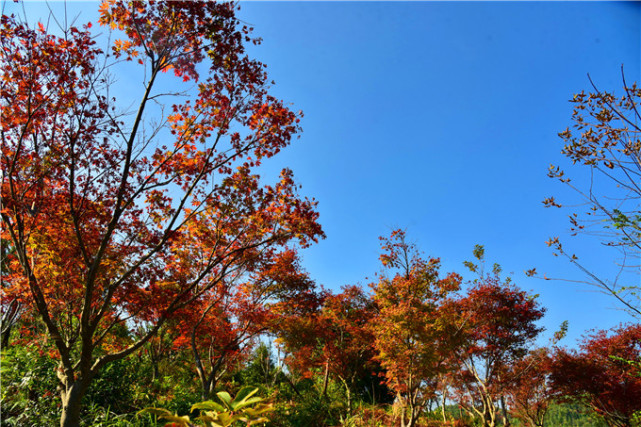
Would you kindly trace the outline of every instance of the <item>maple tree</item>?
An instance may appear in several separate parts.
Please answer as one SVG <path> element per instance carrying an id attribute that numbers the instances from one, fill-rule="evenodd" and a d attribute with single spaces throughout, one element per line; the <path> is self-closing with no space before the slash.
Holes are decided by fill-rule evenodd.
<path id="1" fill-rule="evenodd" d="M 246 266 L 220 281 L 192 305 L 176 312 L 172 317 L 179 319 L 174 328 L 176 335 L 174 342 L 174 349 L 188 349 L 192 353 L 197 373 L 200 380 L 203 399 L 207 399 L 219 380 L 229 369 L 244 361 L 250 354 L 255 338 L 273 328 L 273 323 L 278 322 L 278 305 L 293 304 L 296 299 L 306 298 L 308 293 L 314 289 L 314 284 L 302 270 L 296 250 L 289 249 L 274 254 L 273 245 L 251 260 L 251 267 Z"/>
<path id="2" fill-rule="evenodd" d="M 462 279 L 455 272 L 440 278 L 440 260 L 436 258 L 422 259 L 414 244 L 407 243 L 404 230 L 394 230 L 389 238 L 381 238 L 384 252 L 381 256 L 382 265 L 391 272 L 391 278 L 383 274 L 377 283 L 372 284 L 373 296 L 378 312 L 371 327 L 375 338 L 374 344 L 378 359 L 384 369 L 388 386 L 397 393 L 397 402 L 403 407 L 400 414 L 401 426 L 414 426 L 421 411 L 435 395 L 439 375 L 447 370 L 445 362 L 451 336 L 447 327 L 448 317 L 443 315 L 439 309 L 449 294 L 458 290 Z"/>
<path id="3" fill-rule="evenodd" d="M 374 315 L 374 307 L 372 301 L 359 286 L 344 286 L 341 293 L 335 294 L 325 292 L 322 296 L 321 306 L 314 312 L 288 319 L 282 323 L 277 332 L 279 345 L 289 354 L 287 361 L 290 368 L 308 377 L 319 371 L 323 372 L 323 384 L 320 393 L 322 397 L 326 396 L 330 376 L 340 382 L 345 390 L 347 414 L 351 413 L 353 395 L 367 393 L 374 394 L 378 380 L 374 374 L 379 366 L 372 359 L 374 352 L 372 345 L 373 337 L 369 322 Z"/>
<path id="4" fill-rule="evenodd" d="M 372 381 L 377 382 L 373 373 L 378 366 L 373 360 L 372 338 L 369 322 L 374 313 L 374 307 L 370 299 L 359 286 L 344 286 L 338 295 L 322 289 L 317 295 L 314 301 L 308 300 L 309 305 L 303 310 L 284 309 L 271 331 L 276 335 L 279 347 L 285 352 L 288 368 L 305 378 L 310 378 L 322 371 L 322 384 L 319 394 L 321 398 L 326 398 L 330 377 L 340 382 L 345 391 L 347 412 L 351 411 L 353 394 L 375 393 L 370 387 Z"/>
<path id="5" fill-rule="evenodd" d="M 506 387 L 507 393 L 507 402 L 511 408 L 510 412 L 528 426 L 535 427 L 543 427 L 545 416 L 554 396 L 551 388 L 549 379 L 551 358 L 548 349 L 540 348 L 531 351 L 523 358 L 517 361 L 509 367 L 510 372 L 508 374 L 511 379 L 510 384 Z"/>
<path id="6" fill-rule="evenodd" d="M 581 402 L 589 406 L 611 426 L 631 427 L 640 420 L 634 420 L 635 414 L 641 411 L 641 370 L 638 365 L 641 361 L 641 325 L 635 324 L 607 330 L 596 331 L 584 339 L 578 350 L 557 349 L 551 366 L 551 375 L 552 387 L 565 398 Z"/>
<path id="7" fill-rule="evenodd" d="M 451 359 L 458 367 L 452 370 L 453 384 L 457 395 L 457 399 L 470 415 L 478 417 L 484 426 L 495 426 L 497 422 L 499 403 L 501 403 L 505 413 L 504 390 L 513 379 L 509 368 L 524 357 L 533 341 L 543 329 L 534 323 L 543 317 L 544 312 L 535 299 L 515 286 L 509 278 L 501 280 L 501 267 L 495 263 L 490 274 L 484 272 L 484 248 L 478 244 L 473 251 L 478 264 L 469 261 L 464 264 L 479 275 L 465 295 L 453 304 L 454 309 L 459 315 L 457 322 L 457 344 L 454 348 L 454 355 Z"/>
<path id="8" fill-rule="evenodd" d="M 61 426 L 78 426 L 82 398 L 95 375 L 107 364 L 130 355 L 148 342 L 175 312 L 201 300 L 239 268 L 247 268 L 261 250 L 294 242 L 304 247 L 322 236 L 314 201 L 300 198 L 290 170 L 284 170 L 276 186 L 262 186 L 253 169 L 288 145 L 299 130 L 299 116 L 270 94 L 264 64 L 246 57 L 244 44 L 259 41 L 250 37 L 250 29 L 239 24 L 233 4 L 208 2 L 124 2 L 109 0 L 100 5 L 100 23 L 116 33 L 108 53 L 98 48 L 89 23 L 84 28 L 70 27 L 55 36 L 41 23 L 34 30 L 14 16 L 2 16 L 1 136 L 2 140 L 2 239 L 12 245 L 3 274 L 3 301 L 14 298 L 45 325 L 48 337 L 55 345 L 62 403 Z M 113 85 L 108 70 L 118 61 L 133 61 L 146 79 L 138 109 L 131 116 L 119 111 L 117 101 L 109 95 Z M 195 83 L 195 90 L 168 94 L 158 85 L 161 74 L 169 71 L 182 81 Z M 146 324 L 143 334 L 121 333 L 134 322 Z M 167 98 L 167 110 L 151 107 Z"/>
<path id="9" fill-rule="evenodd" d="M 576 94 L 571 101 L 575 105 L 572 115 L 573 129 L 568 128 L 559 134 L 565 143 L 562 153 L 574 163 L 582 165 L 589 170 L 589 179 L 584 185 L 575 183 L 559 166 L 550 166 L 548 176 L 557 179 L 574 190 L 588 207 L 588 211 L 582 214 L 575 212 L 569 216 L 572 234 L 581 233 L 595 235 L 603 245 L 619 252 L 616 258 L 618 272 L 609 280 L 580 261 L 576 254 L 568 253 L 557 236 L 547 242 L 557 253 L 566 257 L 586 275 L 588 283 L 617 299 L 626 311 L 636 317 L 641 316 L 641 290 L 635 281 L 641 265 L 641 185 L 641 138 L 641 116 L 639 108 L 641 104 L 641 89 L 634 83 L 628 87 L 622 67 L 623 95 L 618 97 L 611 93 L 601 91 L 593 84 L 594 92 Z M 563 207 L 554 197 L 548 197 L 543 202 L 548 207 Z"/>
<path id="10" fill-rule="evenodd" d="M 336 376 L 344 386 L 347 397 L 347 409 L 348 415 L 352 410 L 352 396 L 357 393 L 362 394 L 366 390 L 374 400 L 379 380 L 376 376 L 376 372 L 380 371 L 380 365 L 373 360 L 374 354 L 373 342 L 374 338 L 371 327 L 371 320 L 376 314 L 372 299 L 358 286 L 343 286 L 341 294 L 329 295 L 325 301 L 321 314 L 328 336 L 324 344 L 324 350 L 329 368 L 329 372 Z"/>

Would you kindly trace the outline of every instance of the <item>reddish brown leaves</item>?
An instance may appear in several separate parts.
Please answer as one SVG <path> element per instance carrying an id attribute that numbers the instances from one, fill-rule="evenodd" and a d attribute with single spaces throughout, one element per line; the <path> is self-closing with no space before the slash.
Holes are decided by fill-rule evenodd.
<path id="1" fill-rule="evenodd" d="M 66 391 L 79 378 L 92 378 L 102 365 L 137 350 L 174 313 L 194 303 L 195 313 L 213 315 L 221 322 L 211 322 L 234 335 L 234 322 L 223 322 L 221 313 L 231 309 L 235 317 L 257 325 L 264 302 L 255 302 L 254 289 L 243 284 L 254 275 L 261 275 L 278 254 L 293 246 L 307 246 L 322 237 L 315 201 L 300 197 L 291 171 L 284 170 L 277 184 L 264 186 L 254 171 L 261 161 L 287 147 L 297 132 L 300 113 L 291 112 L 283 102 L 269 95 L 264 65 L 246 56 L 244 43 L 250 42 L 249 29 L 238 24 L 233 3 L 195 2 L 106 2 L 100 6 L 100 22 L 117 32 L 110 56 L 97 48 L 87 25 L 84 30 L 69 27 L 60 38 L 49 33 L 41 24 L 34 30 L 12 17 L 2 17 L 2 171 L 2 239 L 11 243 L 12 253 L 3 272 L 3 292 L 28 303 L 30 310 L 44 321 L 61 357 Z M 136 60 L 145 84 L 134 114 L 119 115 L 114 97 L 106 97 L 114 83 L 106 70 L 118 70 L 113 58 Z M 158 74 L 171 69 L 180 79 L 172 83 L 191 98 L 176 97 L 164 108 L 150 109 L 149 104 L 165 100 L 156 86 Z M 119 341 L 116 329 L 141 322 L 147 332 L 136 341 Z M 235 299 L 232 305 L 207 305 L 221 295 Z M 196 92 L 180 86 L 180 80 L 199 80 Z M 198 76 L 197 67 L 208 75 Z"/>
<path id="2" fill-rule="evenodd" d="M 632 425 L 632 418 L 634 413 L 641 410 L 641 326 L 637 324 L 613 329 L 612 331 L 597 331 L 586 338 L 578 351 L 558 350 L 554 356 L 551 376 L 553 387 L 567 399 L 576 399 L 588 405 L 606 420 L 609 425 L 625 427 Z"/>

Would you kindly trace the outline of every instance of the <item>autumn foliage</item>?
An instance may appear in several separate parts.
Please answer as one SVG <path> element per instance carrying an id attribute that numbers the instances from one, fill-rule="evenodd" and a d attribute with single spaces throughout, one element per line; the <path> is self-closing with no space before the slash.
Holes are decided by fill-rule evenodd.
<path id="1" fill-rule="evenodd" d="M 456 398 L 469 413 L 479 417 L 484 426 L 492 426 L 497 425 L 500 407 L 505 408 L 505 393 L 517 378 L 518 373 L 511 369 L 524 358 L 535 339 L 543 329 L 535 324 L 543 316 L 544 312 L 534 298 L 516 286 L 509 278 L 502 280 L 500 276 L 501 270 L 500 265 L 494 264 L 491 273 L 484 273 L 484 248 L 478 245 L 474 251 L 477 264 L 470 262 L 466 262 L 467 267 L 480 276 L 473 283 L 466 296 L 455 301 L 451 309 L 457 314 L 457 344 L 453 352 L 452 361 L 459 368 L 451 373 L 452 384 Z"/>
<path id="2" fill-rule="evenodd" d="M 635 425 L 634 417 L 641 409 L 641 370 L 639 366 L 641 362 L 641 325 L 622 326 L 611 331 L 598 331 L 585 338 L 578 351 L 558 349 L 554 357 L 551 374 L 552 385 L 558 393 L 568 399 L 575 399 L 584 403 L 604 418 L 609 425 L 624 427 Z"/>
<path id="3" fill-rule="evenodd" d="M 107 2 L 100 6 L 100 24 L 114 31 L 113 44 L 104 50 L 97 47 L 89 26 L 64 28 L 62 36 L 51 35 L 41 23 L 35 30 L 11 16 L 2 17 L 2 238 L 12 249 L 3 277 L 5 297 L 17 299 L 44 323 L 58 354 L 63 406 L 62 425 L 77 425 L 80 402 L 92 379 L 104 365 L 129 355 L 145 344 L 176 311 L 199 302 L 203 314 L 209 305 L 201 300 L 214 289 L 231 285 L 239 274 L 257 269 L 288 243 L 306 246 L 322 236 L 313 201 L 300 198 L 290 170 L 283 170 L 279 183 L 265 187 L 252 169 L 287 146 L 298 131 L 299 116 L 269 94 L 264 65 L 245 56 L 244 43 L 256 41 L 235 17 L 235 7 L 232 3 L 156 2 Z M 111 60 L 135 60 L 146 79 L 137 110 L 128 116 L 108 94 L 113 84 L 107 71 Z M 156 88 L 160 73 L 170 71 L 181 80 L 197 82 L 196 91 L 174 98 L 165 110 L 155 111 L 150 104 L 164 98 Z M 124 341 L 114 331 L 133 322 L 144 322 L 146 334 Z"/>
<path id="4" fill-rule="evenodd" d="M 382 239 L 383 252 L 381 260 L 391 277 L 384 275 L 372 287 L 374 292 L 373 299 L 379 311 L 372 325 L 378 359 L 385 370 L 385 378 L 390 388 L 396 392 L 401 409 L 400 416 L 402 425 L 412 426 L 427 403 L 436 396 L 439 375 L 446 372 L 446 354 L 450 351 L 447 324 L 449 320 L 440 310 L 444 300 L 453 292 L 459 289 L 461 277 L 453 272 L 443 277 L 439 276 L 440 261 L 436 258 L 422 259 L 415 246 L 407 242 L 404 230 L 395 230 L 388 239 Z"/>
<path id="5" fill-rule="evenodd" d="M 273 95 L 265 65 L 247 56 L 246 45 L 260 42 L 236 16 L 237 5 L 227 2 L 129 2 L 110 0 L 100 3 L 98 24 L 105 37 L 98 37 L 92 24 L 57 29 L 38 22 L 33 28 L 17 17 L 3 15 L 0 33 L 1 232 L 2 334 L 3 363 L 28 365 L 31 373 L 16 379 L 8 390 L 25 392 L 27 404 L 9 406 L 12 416 L 53 401 L 63 427 L 78 427 L 87 411 L 82 400 L 97 399 L 91 386 L 115 383 L 129 391 L 128 375 L 137 376 L 138 389 L 130 393 L 136 405 L 160 390 L 179 401 L 177 379 L 201 399 L 224 395 L 231 420 L 243 420 L 231 403 L 252 407 L 259 389 L 275 425 L 337 425 L 359 419 L 404 426 L 481 424 L 485 426 L 508 425 L 512 416 L 539 427 L 553 399 L 584 403 L 611 425 L 626 427 L 638 422 L 641 398 L 640 346 L 641 330 L 637 324 L 593 333 L 577 350 L 537 349 L 533 345 L 543 328 L 537 324 L 545 312 L 534 297 L 502 277 L 499 265 L 486 273 L 483 246 L 474 248 L 475 263 L 465 262 L 477 279 L 465 282 L 457 272 L 443 273 L 440 258 L 424 256 L 401 229 L 381 239 L 381 270 L 369 286 L 347 285 L 335 293 L 318 285 L 302 266 L 301 251 L 324 237 L 315 200 L 302 196 L 292 171 L 286 168 L 271 183 L 260 176 L 262 163 L 289 146 L 299 134 L 301 114 Z M 603 93 L 577 95 L 574 119 L 582 136 L 568 130 L 560 134 L 567 144 L 563 154 L 601 172 L 619 171 L 638 178 L 638 126 L 625 117 L 638 117 L 639 89 L 631 85 L 620 100 Z M 614 238 L 606 243 L 630 254 L 638 251 L 639 217 L 627 201 L 620 209 L 597 206 Z M 630 312 L 638 314 L 636 287 L 605 286 Z M 138 92 L 120 86 L 111 73 L 125 68 L 145 82 Z M 262 381 L 249 371 L 259 363 L 270 383 L 240 384 L 243 380 Z M 275 344 L 273 352 L 264 346 L 257 363 L 253 347 L 268 340 Z M 215 401 L 194 406 L 219 417 Z M 550 174 L 569 184 L 562 171 L 553 169 Z M 169 409 L 155 410 L 167 419 L 174 417 Z M 572 217 L 576 231 L 584 230 L 580 219 Z M 239 393 L 236 402 L 221 387 Z M 40 419 L 15 421 L 37 425 Z M 600 200 L 590 193 L 587 200 L 595 204 Z M 563 254 L 559 240 L 550 241 Z"/>

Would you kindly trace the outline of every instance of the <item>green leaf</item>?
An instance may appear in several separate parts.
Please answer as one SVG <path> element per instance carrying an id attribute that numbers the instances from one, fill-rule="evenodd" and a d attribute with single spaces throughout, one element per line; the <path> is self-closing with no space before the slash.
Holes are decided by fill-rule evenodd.
<path id="1" fill-rule="evenodd" d="M 261 414 L 268 412 L 270 412 L 274 410 L 274 406 L 271 404 L 261 404 L 251 408 L 247 408 L 242 412 L 244 413 L 251 416 L 251 417 L 255 417 Z"/>
<path id="2" fill-rule="evenodd" d="M 225 391 L 221 391 L 217 393 L 218 397 L 228 409 L 233 409 L 231 405 L 232 399 L 231 395 L 227 392 Z"/>
<path id="3" fill-rule="evenodd" d="M 482 245 L 477 245 L 479 244 L 475 245 L 473 252 L 474 257 L 481 261 L 484 259 L 484 246 Z"/>
<path id="4" fill-rule="evenodd" d="M 177 414 L 173 414 L 171 415 L 164 415 L 159 417 L 161 418 L 170 421 L 173 423 L 177 423 L 186 426 L 190 426 L 190 417 L 188 416 L 178 416 Z"/>
<path id="5" fill-rule="evenodd" d="M 194 404 L 191 408 L 191 412 L 192 412 L 197 409 L 200 410 L 212 410 L 218 412 L 225 412 L 227 409 L 218 403 L 217 402 L 209 401 L 204 401 Z"/>
<path id="6" fill-rule="evenodd" d="M 257 403 L 261 402 L 265 399 L 258 397 L 254 397 L 238 402 L 232 402 L 233 410 L 241 410 L 241 409 L 254 404 Z"/>
<path id="7" fill-rule="evenodd" d="M 249 421 L 245 421 L 247 422 L 247 426 L 255 425 L 256 424 L 265 423 L 271 421 L 267 418 L 263 417 L 260 418 L 255 420 Z"/>
<path id="8" fill-rule="evenodd" d="M 225 412 L 217 414 L 218 419 L 217 420 L 221 425 L 225 427 L 229 426 L 239 419 L 239 415 L 232 415 L 228 412 Z"/>
<path id="9" fill-rule="evenodd" d="M 243 401 L 257 393 L 260 390 L 256 387 L 245 386 L 237 394 L 234 400 L 237 401 Z"/>
<path id="10" fill-rule="evenodd" d="M 201 421 L 205 423 L 208 427 L 226 427 L 222 424 L 218 423 L 219 419 L 217 415 L 215 414 L 213 415 L 203 415 L 196 418 L 196 419 Z"/>
<path id="11" fill-rule="evenodd" d="M 173 413 L 165 409 L 159 408 L 144 408 L 144 409 L 138 412 L 137 414 L 149 413 L 150 414 L 158 416 L 173 415 Z"/>

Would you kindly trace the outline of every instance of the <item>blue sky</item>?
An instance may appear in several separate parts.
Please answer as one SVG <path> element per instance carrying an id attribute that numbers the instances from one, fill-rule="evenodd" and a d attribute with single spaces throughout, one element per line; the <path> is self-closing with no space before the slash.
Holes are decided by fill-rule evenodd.
<path id="1" fill-rule="evenodd" d="M 275 93 L 304 111 L 302 138 L 276 160 L 293 168 L 305 194 L 317 198 L 327 239 L 304 253 L 305 267 L 317 281 L 334 290 L 347 283 L 366 283 L 380 268 L 378 235 L 388 235 L 392 228 L 403 228 L 425 254 L 441 257 L 444 271 L 464 272 L 463 261 L 470 258 L 474 244 L 485 244 L 488 263 L 499 262 L 521 287 L 538 294 L 548 311 L 542 323 L 549 331 L 540 341 L 543 345 L 564 319 L 571 324 L 566 344 L 571 345 L 588 329 L 610 327 L 632 319 L 616 309 L 613 299 L 580 285 L 524 277 L 523 271 L 533 267 L 550 277 L 581 279 L 581 275 L 563 259 L 555 258 L 544 242 L 551 236 L 566 237 L 567 244 L 590 266 L 606 275 L 615 271 L 614 254 L 600 248 L 595 238 L 569 238 L 568 210 L 545 209 L 540 201 L 547 196 L 576 201 L 573 194 L 546 175 L 550 163 L 566 165 L 557 133 L 571 125 L 571 96 L 590 87 L 587 72 L 604 91 L 621 88 L 620 66 L 624 63 L 627 79 L 640 81 L 641 13 L 640 3 L 511 2 L 242 2 L 239 17 L 253 26 L 264 43 L 251 53 L 269 65 L 270 77 L 276 80 Z M 579 180 L 586 171 L 569 167 Z M 639 274 L 630 279 L 639 284 Z"/>
<path id="2" fill-rule="evenodd" d="M 571 125 L 571 95 L 590 88 L 587 72 L 602 90 L 618 90 L 621 86 L 620 68 L 623 63 L 628 81 L 641 81 L 641 3 L 625 2 L 241 2 L 240 19 L 252 25 L 263 44 L 250 49 L 251 55 L 268 64 L 269 77 L 277 82 L 271 92 L 304 112 L 302 136 L 292 146 L 265 165 L 266 183 L 280 167 L 292 168 L 305 196 L 317 198 L 326 239 L 303 253 L 305 267 L 316 282 L 336 291 L 344 284 L 367 284 L 380 269 L 378 236 L 388 235 L 393 228 L 403 228 L 425 254 L 442 258 L 443 270 L 465 273 L 462 261 L 470 259 L 474 244 L 485 244 L 488 263 L 499 262 L 521 288 L 538 294 L 548 313 L 541 323 L 549 330 L 539 343 L 544 344 L 563 320 L 569 320 L 570 328 L 566 344 L 572 346 L 587 329 L 611 327 L 633 319 L 616 309 L 614 300 L 582 285 L 525 277 L 523 271 L 533 267 L 550 277 L 581 279 L 581 275 L 563 259 L 555 258 L 544 242 L 551 236 L 559 236 L 591 267 L 607 275 L 615 271 L 615 257 L 593 238 L 569 238 L 567 216 L 572 211 L 545 209 L 540 201 L 553 194 L 559 201 L 577 200 L 566 188 L 546 176 L 550 163 L 568 166 L 560 152 L 563 144 L 556 134 Z M 79 23 L 95 18 L 97 3 L 70 3 L 67 7 L 83 9 Z M 569 166 L 568 171 L 578 179 L 585 178 L 585 171 Z M 44 17 L 43 3 L 25 5 Z M 640 284 L 639 272 L 629 279 Z"/>

